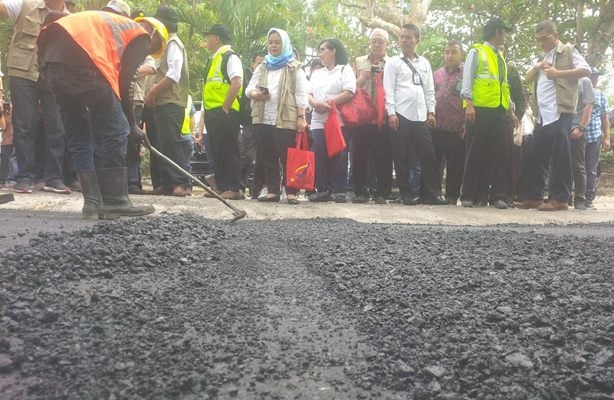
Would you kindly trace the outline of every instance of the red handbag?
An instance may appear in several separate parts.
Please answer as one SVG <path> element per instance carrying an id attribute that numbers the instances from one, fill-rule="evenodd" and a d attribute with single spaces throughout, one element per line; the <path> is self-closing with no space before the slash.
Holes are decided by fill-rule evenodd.
<path id="1" fill-rule="evenodd" d="M 346 144 L 338 119 L 336 108 L 336 104 L 332 100 L 328 117 L 324 125 L 324 132 L 328 158 L 331 158 L 344 150 L 346 146 Z"/>
<path id="2" fill-rule="evenodd" d="M 351 101 L 343 104 L 339 106 L 340 115 L 346 126 L 351 127 L 356 127 L 366 125 L 372 122 L 376 117 L 376 109 L 373 102 L 363 89 L 357 88 Z"/>
<path id="3" fill-rule="evenodd" d="M 306 132 L 298 132 L 296 136 L 296 147 L 288 147 L 286 167 L 286 186 L 297 190 L 304 189 L 309 191 L 313 191 L 315 186 L 315 160 L 314 153 L 308 149 L 308 144 Z"/>

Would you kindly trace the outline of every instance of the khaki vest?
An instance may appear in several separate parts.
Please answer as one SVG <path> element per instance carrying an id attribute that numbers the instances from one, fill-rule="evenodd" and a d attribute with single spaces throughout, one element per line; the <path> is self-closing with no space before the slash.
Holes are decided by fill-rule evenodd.
<path id="1" fill-rule="evenodd" d="M 189 84 L 188 61 L 183 43 L 181 41 L 177 36 L 172 36 L 169 40 L 165 51 L 160 60 L 160 65 L 157 70 L 155 82 L 156 84 L 164 78 L 168 71 L 167 54 L 170 43 L 173 42 L 177 43 L 181 48 L 183 55 L 183 61 L 180 80 L 178 83 L 173 83 L 171 87 L 163 92 L 157 94 L 155 104 L 159 106 L 167 104 L 175 104 L 179 106 L 183 109 L 187 104 L 189 92 Z"/>
<path id="2" fill-rule="evenodd" d="M 296 129 L 298 114 L 295 98 L 296 78 L 297 70 L 300 66 L 298 61 L 291 61 L 283 70 L 280 80 L 277 107 L 277 112 L 276 127 L 280 129 Z M 251 115 L 253 124 L 261 124 L 264 118 L 265 101 L 251 101 L 252 111 Z M 258 68 L 260 69 L 259 86 L 268 87 L 268 70 L 263 62 Z"/>
<path id="3" fill-rule="evenodd" d="M 37 50 L 36 42 L 43 22 L 49 11 L 43 0 L 24 0 L 21 12 L 16 21 L 13 31 L 13 37 L 9 49 L 7 62 L 8 70 L 8 75 L 11 76 L 37 81 L 39 76 Z"/>
<path id="4" fill-rule="evenodd" d="M 575 114 L 578 97 L 578 78 L 561 78 L 555 80 L 557 111 L 560 113 Z M 554 58 L 554 65 L 557 70 L 569 70 L 574 69 L 572 52 L 574 47 L 571 43 L 563 44 L 559 41 L 556 48 Z M 533 109 L 537 110 L 537 71 L 533 69 L 528 72 L 526 79 L 527 85 L 534 81 L 535 94 L 532 98 L 532 103 Z M 543 54 L 539 57 L 539 61 L 543 60 L 544 56 Z"/>

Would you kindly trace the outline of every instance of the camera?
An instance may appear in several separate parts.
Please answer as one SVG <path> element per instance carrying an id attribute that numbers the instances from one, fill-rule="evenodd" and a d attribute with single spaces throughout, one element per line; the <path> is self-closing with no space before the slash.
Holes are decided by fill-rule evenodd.
<path id="1" fill-rule="evenodd" d="M 269 91 L 267 87 L 262 86 L 258 86 L 258 88 L 263 94 L 268 95 L 269 93 Z"/>
<path id="2" fill-rule="evenodd" d="M 371 68 L 371 73 L 379 73 L 383 72 L 383 68 L 381 67 L 372 65 Z"/>

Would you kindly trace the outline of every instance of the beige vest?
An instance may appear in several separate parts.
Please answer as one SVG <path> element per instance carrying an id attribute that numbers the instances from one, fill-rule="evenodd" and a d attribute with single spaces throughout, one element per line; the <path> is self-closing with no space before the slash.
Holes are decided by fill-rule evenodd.
<path id="1" fill-rule="evenodd" d="M 291 129 L 295 130 L 298 116 L 297 107 L 295 99 L 296 78 L 297 70 L 300 67 L 298 61 L 291 61 L 284 69 L 280 78 L 279 91 L 278 95 L 276 127 L 280 129 Z M 251 101 L 252 110 L 252 124 L 261 124 L 264 118 L 265 101 Z M 258 68 L 260 68 L 259 86 L 267 87 L 268 79 L 268 71 L 263 62 Z"/>
<path id="2" fill-rule="evenodd" d="M 579 79 L 575 78 L 570 79 L 566 78 L 560 78 L 555 80 L 555 84 L 557 108 L 559 113 L 575 114 L 578 97 L 578 83 Z M 554 57 L 555 59 L 554 63 L 557 70 L 569 70 L 574 69 L 572 52 L 575 47 L 571 44 L 564 44 L 558 42 Z M 537 90 L 537 82 L 536 84 L 537 71 L 532 69 L 527 73 L 526 82 L 529 84 L 535 81 L 535 90 Z M 535 110 L 537 109 L 537 97 L 535 94 L 532 98 L 532 105 Z M 540 62 L 543 58 L 543 54 L 539 60 Z"/>
<path id="3" fill-rule="evenodd" d="M 13 37 L 9 48 L 7 64 L 8 68 L 8 75 L 11 76 L 37 81 L 39 76 L 37 50 L 36 42 L 43 22 L 49 11 L 43 0 L 24 0 L 21 12 L 16 21 L 13 32 Z"/>
<path id="4" fill-rule="evenodd" d="M 175 104 L 179 106 L 183 109 L 185 108 L 188 100 L 189 88 L 189 84 L 188 61 L 183 43 L 181 41 L 177 36 L 172 36 L 169 40 L 169 45 L 172 40 L 179 45 L 183 53 L 183 61 L 180 80 L 178 83 L 173 83 L 169 89 L 157 94 L 155 104 L 159 106 L 167 104 Z M 165 77 L 169 69 L 167 61 L 167 57 L 168 45 L 164 53 L 161 58 L 159 67 L 157 71 L 155 82 L 156 84 Z"/>

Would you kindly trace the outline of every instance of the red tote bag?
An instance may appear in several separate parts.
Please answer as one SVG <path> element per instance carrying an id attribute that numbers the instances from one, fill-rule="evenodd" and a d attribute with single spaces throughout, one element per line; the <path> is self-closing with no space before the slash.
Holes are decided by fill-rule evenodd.
<path id="1" fill-rule="evenodd" d="M 367 125 L 376 119 L 376 109 L 373 102 L 363 89 L 357 88 L 351 101 L 343 104 L 339 106 L 339 111 L 342 119 L 346 126 L 350 127 L 350 128 Z"/>
<path id="2" fill-rule="evenodd" d="M 328 158 L 331 158 L 343 151 L 346 146 L 346 144 L 338 119 L 335 102 L 331 102 L 332 107 L 329 111 L 328 117 L 324 125 L 324 131 Z"/>
<path id="3" fill-rule="evenodd" d="M 286 186 L 297 190 L 304 189 L 309 191 L 313 191 L 315 186 L 315 160 L 314 153 L 308 149 L 308 145 L 306 132 L 298 132 L 296 138 L 296 146 L 288 148 L 286 167 Z"/>

